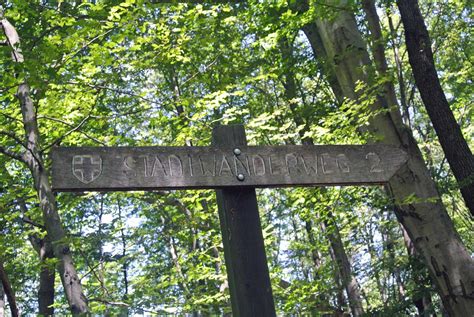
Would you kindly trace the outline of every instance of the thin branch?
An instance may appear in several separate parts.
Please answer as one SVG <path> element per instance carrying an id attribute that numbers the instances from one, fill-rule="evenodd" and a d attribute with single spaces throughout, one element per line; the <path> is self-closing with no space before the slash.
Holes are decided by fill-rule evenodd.
<path id="1" fill-rule="evenodd" d="M 98 302 L 103 303 L 107 305 L 123 307 L 132 307 L 132 306 L 126 303 L 122 302 L 109 301 L 109 300 L 101 298 L 91 298 L 90 297 L 89 302 Z M 139 309 L 144 312 L 153 314 L 157 315 L 161 315 L 160 316 L 167 313 L 165 310 L 155 311 L 149 310 L 142 308 Z"/>
<path id="2" fill-rule="evenodd" d="M 201 72 L 199 71 L 192 75 L 184 81 L 181 85 L 182 86 L 186 85 L 186 84 L 199 75 L 205 72 L 209 69 L 214 65 L 217 63 L 218 59 L 220 56 L 220 54 L 218 54 L 214 60 L 212 62 L 205 66 L 205 68 L 203 72 Z"/>
<path id="3" fill-rule="evenodd" d="M 69 81 L 64 84 L 79 85 L 83 85 L 96 89 L 103 89 L 130 96 L 135 97 L 153 104 L 156 104 L 161 105 L 161 103 L 157 101 L 150 99 L 144 97 L 137 94 L 119 89 L 114 88 L 99 84 L 91 84 L 78 82 L 70 81 Z"/>
<path id="4" fill-rule="evenodd" d="M 89 302 L 100 302 L 105 304 L 108 305 L 123 307 L 130 307 L 130 305 L 126 303 L 122 302 L 117 302 L 111 301 L 101 298 L 93 298 L 89 299 Z"/>
<path id="5" fill-rule="evenodd" d="M 100 264 L 101 263 L 96 264 L 95 266 L 91 267 L 88 264 L 89 270 L 89 271 L 82 275 L 83 276 L 79 279 L 82 281 L 82 279 L 83 279 L 89 275 L 89 274 L 94 273 L 94 269 L 98 268 Z"/>
<path id="6" fill-rule="evenodd" d="M 22 217 L 21 215 L 21 220 L 26 223 L 38 228 L 43 229 L 41 230 L 46 230 L 45 226 L 41 224 L 35 222 L 27 216 L 26 215 L 27 211 L 28 213 L 28 209 L 25 201 L 25 197 L 20 197 L 16 202 L 14 201 L 19 207 L 21 211 Z"/>
<path id="7" fill-rule="evenodd" d="M 9 157 L 19 161 L 23 163 L 26 163 L 26 161 L 23 155 L 21 154 L 16 153 L 4 147 L 0 147 L 0 153 L 1 153 Z"/>
<path id="8" fill-rule="evenodd" d="M 91 115 L 91 118 L 98 119 L 105 119 L 116 118 L 118 117 L 132 115 L 148 111 L 154 109 L 151 107 L 147 107 L 149 108 L 144 108 L 132 111 L 121 113 L 114 114 L 109 116 L 97 116 Z"/>
<path id="9" fill-rule="evenodd" d="M 0 92 L 2 92 L 2 93 L 7 91 L 13 88 L 15 88 L 19 85 L 11 85 L 13 86 L 8 86 L 1 89 Z M 1 47 L 3 45 L 1 44 L 0 44 Z M 7 46 L 9 45 L 4 45 Z"/>
<path id="10" fill-rule="evenodd" d="M 68 61 L 76 56 L 86 48 L 100 38 L 105 36 L 114 30 L 115 30 L 115 27 L 107 31 L 94 37 L 90 41 L 86 43 L 79 49 L 71 55 L 70 55 L 66 57 L 59 63 L 58 63 L 52 67 L 54 68 L 57 68 L 63 65 Z"/>
<path id="11" fill-rule="evenodd" d="M 61 123 L 68 126 L 72 128 L 75 128 L 73 124 L 57 118 L 46 116 L 38 116 L 38 119 L 45 119 L 60 123 Z M 79 130 L 78 132 L 79 132 L 89 139 L 104 146 L 108 146 L 105 143 L 91 136 L 84 132 Z"/>
<path id="12" fill-rule="evenodd" d="M 9 137 L 16 141 L 19 144 L 26 148 L 26 147 L 25 143 L 22 142 L 20 138 L 13 133 L 11 132 L 5 131 L 1 131 L 0 129 L 0 135 L 4 135 Z"/>
<path id="13" fill-rule="evenodd" d="M 89 115 L 85 117 L 78 125 L 67 132 L 60 137 L 55 140 L 50 144 L 43 148 L 40 152 L 43 152 L 55 145 L 58 144 L 69 135 L 76 131 L 78 131 L 90 117 L 90 115 Z"/>
<path id="14" fill-rule="evenodd" d="M 438 168 L 438 169 L 435 174 L 435 178 L 433 179 L 439 179 L 442 171 L 443 171 L 445 162 L 446 162 L 446 156 L 444 156 Z"/>
<path id="15" fill-rule="evenodd" d="M 106 287 L 104 283 L 103 279 L 100 278 L 96 272 L 95 268 L 97 268 L 100 264 L 100 262 L 97 266 L 93 267 L 92 268 L 87 259 L 87 258 L 83 251 L 80 249 L 78 249 L 79 253 L 81 254 L 90 270 L 94 276 L 100 284 L 102 289 L 107 295 L 108 296 L 110 296 L 110 293 Z M 83 276 L 81 279 L 82 280 Z"/>
<path id="16" fill-rule="evenodd" d="M 29 218 L 25 216 L 24 216 L 20 219 L 24 222 L 33 226 L 34 227 L 41 228 L 39 229 L 46 230 L 45 226 L 37 223 L 33 221 Z"/>
<path id="17" fill-rule="evenodd" d="M 58 29 L 60 29 L 60 27 L 61 26 L 57 25 L 52 27 L 48 29 L 47 29 L 35 39 L 31 45 L 30 44 L 29 51 L 32 51 L 34 47 L 38 44 L 38 42 L 42 39 L 47 35 L 52 32 Z"/>
<path id="18" fill-rule="evenodd" d="M 15 62 L 20 63 L 24 62 L 24 58 L 20 46 L 19 48 L 20 40 L 19 36 L 16 30 L 13 26 L 8 20 L 3 18 L 0 22 L 1 25 L 8 43 L 12 50 L 12 55 Z M 40 167 L 42 167 L 42 161 L 37 157 L 35 152 L 27 145 L 24 145 L 28 151 L 29 151 Z M 13 156 L 9 156 L 19 159 L 25 163 L 27 163 L 26 159 L 21 156 L 17 155 Z M 26 102 L 21 96 L 23 95 L 19 93 L 18 98 L 20 101 L 20 105 Z M 4 149 L 1 153 L 7 154 L 8 149 Z M 19 91 L 23 85 L 29 87 L 25 84 L 20 84 Z M 19 143 L 23 145 L 22 141 Z M 3 17 L 3 11 L 2 14 Z"/>
<path id="19" fill-rule="evenodd" d="M 16 121 L 21 124 L 23 125 L 23 121 L 19 119 L 13 117 L 2 112 L 0 112 L 1 115 L 8 119 L 13 120 L 11 121 Z"/>

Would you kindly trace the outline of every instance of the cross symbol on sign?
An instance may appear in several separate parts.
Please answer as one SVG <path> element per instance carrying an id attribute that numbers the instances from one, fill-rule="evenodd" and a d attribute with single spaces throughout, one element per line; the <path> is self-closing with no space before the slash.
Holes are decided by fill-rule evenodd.
<path id="1" fill-rule="evenodd" d="M 102 160 L 100 156 L 96 155 L 77 155 L 73 157 L 72 164 L 72 170 L 73 174 L 77 179 L 83 183 L 87 184 L 92 182 L 98 178 L 101 174 L 102 170 Z"/>

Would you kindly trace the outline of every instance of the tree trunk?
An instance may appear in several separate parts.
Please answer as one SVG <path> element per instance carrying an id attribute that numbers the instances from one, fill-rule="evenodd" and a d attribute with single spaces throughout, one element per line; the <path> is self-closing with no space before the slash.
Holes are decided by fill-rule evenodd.
<path id="1" fill-rule="evenodd" d="M 474 309 L 474 263 L 458 235 L 441 201 L 435 185 L 426 167 L 417 144 L 410 132 L 397 127 L 384 109 L 379 97 L 371 106 L 371 110 L 378 114 L 369 119 L 369 127 L 372 133 L 382 138 L 382 142 L 398 146 L 404 149 L 409 155 L 408 161 L 398 174 L 390 180 L 389 185 L 398 208 L 396 214 L 397 218 L 404 226 L 423 258 L 436 285 L 445 307 L 452 316 L 468 316 Z M 345 10 L 340 10 L 332 20 L 317 20 L 316 24 L 328 60 L 333 62 L 333 71 L 345 97 L 354 100 L 360 100 L 355 88 L 358 81 L 371 85 L 365 69 L 371 65 L 365 44 L 360 34 L 353 14 Z"/>
<path id="2" fill-rule="evenodd" d="M 335 271 L 335 282 L 337 290 L 336 291 L 336 301 L 338 313 L 338 315 L 344 316 L 346 303 L 344 293 L 345 286 L 343 284 L 343 280 L 338 266 L 336 264 Z M 337 263 L 337 260 L 335 252 L 330 247 L 329 251 L 331 259 L 334 263 Z"/>
<path id="3" fill-rule="evenodd" d="M 48 261 L 46 260 L 54 258 L 53 248 L 47 235 L 43 238 L 41 238 L 35 234 L 29 235 L 29 240 L 32 246 L 37 253 L 40 261 L 40 273 L 38 293 L 38 313 L 42 316 L 50 316 L 54 315 L 54 306 L 53 308 L 55 293 L 55 268 L 46 262 Z M 27 205 L 23 200 L 19 200 L 19 207 L 24 215 L 27 213 Z M 23 216 L 23 220 L 33 226 L 40 228 L 44 230 L 44 226 L 33 222 Z"/>
<path id="4" fill-rule="evenodd" d="M 404 124 L 411 130 L 412 126 L 411 122 L 408 102 L 406 94 L 406 87 L 403 72 L 402 64 L 400 55 L 399 50 L 399 44 L 396 40 L 396 34 L 391 15 L 391 13 L 388 9 L 387 12 L 389 29 L 390 31 L 390 39 L 392 43 L 394 60 L 396 65 L 397 73 L 398 86 L 400 94 L 400 102 L 402 110 L 402 116 Z"/>
<path id="5" fill-rule="evenodd" d="M 433 59 L 433 53 L 431 47 L 431 41 L 418 5 L 418 1 L 414 0 L 397 0 L 397 4 L 399 8 L 405 31 L 405 36 L 409 59 L 412 69 L 417 87 L 447 159 L 460 188 L 464 200 L 473 217 L 474 215 L 474 157 L 451 110 L 443 90 L 440 83 Z"/>
<path id="6" fill-rule="evenodd" d="M 55 255 L 59 260 L 59 266 L 58 268 L 68 303 L 73 314 L 86 313 L 88 309 L 86 298 L 83 294 L 81 285 L 73 263 L 69 245 L 66 240 L 66 235 L 62 226 L 57 208 L 55 197 L 52 192 L 51 186 L 49 182 L 49 171 L 44 167 L 41 151 L 40 140 L 35 107 L 29 93 L 29 87 L 27 83 L 23 83 L 18 86 L 17 97 L 20 104 L 25 134 L 26 144 L 26 151 L 21 158 L 30 170 L 33 177 L 34 183 L 40 202 L 40 207 L 43 213 L 43 220 L 48 235 L 53 246 L 53 251 Z M 14 61 L 21 64 L 24 61 L 19 46 L 20 41 L 17 33 L 13 26 L 5 19 L 1 19 L 1 23 L 8 42 L 11 48 Z"/>
<path id="7" fill-rule="evenodd" d="M 40 261 L 40 273 L 38 293 L 38 313 L 42 316 L 50 316 L 54 315 L 54 307 L 53 307 L 55 296 L 55 268 L 46 262 L 48 261 L 46 260 L 54 258 L 53 248 L 47 235 L 43 238 L 41 238 L 35 234 L 29 235 L 29 240 L 32 246 L 37 253 Z M 19 206 L 24 215 L 27 213 L 27 204 L 22 200 L 19 201 Z M 44 229 L 44 226 L 28 221 L 26 217 L 23 217 L 23 220 L 32 225 Z"/>
<path id="8" fill-rule="evenodd" d="M 340 275 L 342 278 L 342 282 L 346 290 L 347 296 L 352 313 L 353 316 L 360 316 L 364 314 L 361 295 L 359 285 L 355 277 L 353 276 L 351 266 L 342 241 L 338 227 L 336 223 L 331 223 L 327 220 L 322 223 L 322 224 L 327 236 L 335 256 Z M 329 212 L 329 219 L 334 219 L 331 212 Z M 332 227 L 328 229 L 329 225 Z"/>
<path id="9" fill-rule="evenodd" d="M 24 156 L 28 166 L 33 176 L 35 187 L 39 197 L 41 210 L 43 211 L 43 219 L 48 235 L 51 239 L 55 256 L 59 259 L 59 265 L 58 269 L 70 308 L 73 314 L 84 313 L 88 311 L 87 301 L 82 292 L 82 287 L 73 263 L 69 245 L 66 241 L 66 237 L 57 209 L 56 201 L 51 189 L 49 181 L 48 172 L 44 167 L 39 149 L 39 133 L 37 125 L 36 114 L 31 98 L 29 96 L 29 87 L 25 84 L 20 84 L 18 91 L 18 97 L 20 102 L 25 131 L 28 140 L 27 151 Z"/>
<path id="10" fill-rule="evenodd" d="M 40 286 L 38 291 L 39 307 L 39 314 L 43 316 L 50 316 L 54 315 L 54 307 L 52 306 L 54 303 L 55 288 L 54 290 L 55 282 L 55 272 L 54 268 L 49 268 L 43 261 L 40 276 Z M 52 258 L 53 254 L 46 256 L 46 258 Z"/>
<path id="11" fill-rule="evenodd" d="M 396 293 L 396 300 L 401 301 L 404 299 L 405 293 L 405 286 L 400 273 L 400 267 L 396 264 L 397 257 L 396 253 L 395 244 L 396 238 L 392 229 L 389 223 L 393 221 L 392 214 L 388 214 L 385 220 L 382 216 L 382 221 L 387 221 L 387 227 L 383 226 L 381 231 L 383 239 L 383 249 L 388 253 L 389 257 L 389 267 L 392 268 L 391 273 L 396 283 L 394 283 L 393 288 L 394 296 Z"/>
<path id="12" fill-rule="evenodd" d="M 364 242 L 367 249 L 368 254 L 370 257 L 370 265 L 372 268 L 371 274 L 372 274 L 376 284 L 377 288 L 376 293 L 380 294 L 380 299 L 383 304 L 383 309 L 387 309 L 387 301 L 388 297 L 387 295 L 387 291 L 385 287 L 386 285 L 383 280 L 381 276 L 381 270 L 375 266 L 380 261 L 384 261 L 379 258 L 376 248 L 374 240 L 374 233 L 371 229 L 371 225 L 370 225 L 365 227 L 369 229 L 364 233 Z"/>
<path id="13" fill-rule="evenodd" d="M 362 0 L 362 7 L 365 13 L 372 40 L 372 51 L 377 71 L 380 76 L 388 77 L 388 64 L 386 58 L 384 44 L 381 27 L 374 0 Z M 423 279 L 419 274 L 415 274 L 415 283 L 421 290 L 422 296 L 413 297 L 413 303 L 417 308 L 420 316 L 429 316 L 429 311 L 431 304 L 431 298 L 430 294 L 423 290 Z M 391 81 L 384 81 L 384 92 L 389 104 L 395 109 L 391 111 L 391 118 L 399 128 L 402 126 L 402 120 L 399 113 L 398 101 L 396 97 L 395 89 Z M 398 58 L 398 51 L 394 42 L 394 54 L 398 69 L 397 73 L 400 86 L 402 109 L 405 113 L 406 121 L 409 125 L 409 114 L 406 102 L 405 91 L 403 79 L 403 73 Z M 412 244 L 406 230 L 401 226 L 409 257 L 415 260 L 420 260 L 413 247 L 407 247 Z M 394 275 L 399 287 L 399 293 L 401 299 L 404 295 L 404 286 L 397 268 L 395 268 Z M 387 246 L 392 262 L 394 261 L 394 256 L 392 244 L 388 242 Z M 389 24 L 392 37 L 394 34 L 394 29 L 391 21 L 389 18 Z"/>
<path id="14" fill-rule="evenodd" d="M 372 51 L 374 58 L 376 68 L 379 76 L 384 77 L 384 88 L 382 94 L 386 96 L 387 102 L 388 104 L 384 106 L 390 109 L 390 115 L 394 123 L 398 128 L 402 127 L 402 118 L 398 107 L 398 103 L 393 83 L 389 78 L 388 69 L 388 65 L 385 53 L 384 40 L 382 36 L 382 31 L 380 25 L 380 21 L 376 9 L 374 0 L 362 0 L 362 5 L 367 19 L 372 41 Z M 381 102 L 385 99 L 381 98 Z"/>
<path id="15" fill-rule="evenodd" d="M 18 317 L 19 315 L 19 310 L 16 303 L 16 298 L 7 274 L 4 268 L 3 263 L 0 259 L 0 280 L 3 288 L 2 289 L 4 293 L 5 293 L 9 304 L 12 317 Z M 3 295 L 2 298 L 3 300 Z"/>
<path id="16" fill-rule="evenodd" d="M 354 276 L 340 235 L 336 224 L 334 222 L 334 231 L 326 230 L 328 224 L 321 223 L 321 227 L 330 243 L 331 250 L 336 260 L 338 269 L 338 273 L 342 279 L 342 284 L 346 290 L 351 310 L 354 316 L 361 316 L 364 312 L 358 282 Z M 297 112 L 295 103 L 290 102 L 297 97 L 297 84 L 292 69 L 294 65 L 292 51 L 292 44 L 286 39 L 282 39 L 279 44 L 284 64 L 289 66 L 286 68 L 283 83 L 285 90 L 285 97 L 292 113 L 294 122 L 298 126 L 305 126 L 300 130 L 300 134 L 303 144 L 313 145 L 314 141 L 310 138 L 305 138 L 304 135 L 308 128 L 308 122 L 303 119 Z M 311 235 L 311 223 L 306 220 L 306 228 L 310 239 L 310 243 L 314 242 Z M 334 217 L 330 211 L 327 217 L 332 220 Z M 317 264 L 315 253 L 312 254 L 315 265 Z M 315 44 L 314 49 L 319 50 Z M 337 280 L 337 275 L 334 280 Z"/>
<path id="17" fill-rule="evenodd" d="M 122 300 L 126 303 L 129 298 L 129 289 L 128 266 L 129 261 L 127 257 L 127 239 L 124 227 L 124 225 L 126 222 L 126 218 L 123 218 L 121 205 L 119 199 L 117 202 L 119 220 L 120 222 L 120 237 L 122 246 L 122 250 L 121 259 L 123 261 L 121 271 L 122 269 L 123 280 L 124 286 Z M 129 316 L 129 310 L 128 306 L 124 306 L 126 307 L 121 308 L 121 317 Z"/>
<path id="18" fill-rule="evenodd" d="M 423 276 L 417 272 L 414 272 L 414 281 L 416 285 L 415 292 L 422 293 L 422 296 L 413 296 L 412 300 L 414 304 L 418 311 L 419 316 L 429 317 L 433 315 L 429 312 L 432 310 L 432 303 L 431 294 L 423 289 L 424 280 L 423 282 Z M 408 256 L 412 258 L 412 261 L 418 261 L 422 260 L 418 254 L 416 249 L 406 230 L 401 226 L 400 226 L 403 236 L 405 246 L 407 250 Z"/>
<path id="19" fill-rule="evenodd" d="M 47 236 L 42 239 L 30 236 L 30 241 L 39 256 L 40 262 L 40 274 L 38 294 L 38 313 L 42 316 L 50 316 L 54 315 L 54 308 L 51 306 L 54 304 L 55 288 L 55 269 L 46 263 L 48 259 L 54 258 L 53 248 Z"/>
<path id="20" fill-rule="evenodd" d="M 0 285 L 0 317 L 5 317 L 5 293 L 3 288 L 3 284 L 1 282 Z"/>

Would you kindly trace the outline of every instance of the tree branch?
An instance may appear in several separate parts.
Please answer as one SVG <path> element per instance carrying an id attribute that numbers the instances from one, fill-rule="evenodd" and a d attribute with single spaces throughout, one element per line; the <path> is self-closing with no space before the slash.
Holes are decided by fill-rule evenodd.
<path id="1" fill-rule="evenodd" d="M 88 115 L 75 127 L 70 130 L 60 137 L 55 140 L 50 144 L 43 148 L 42 148 L 40 152 L 44 152 L 45 151 L 53 146 L 58 144 L 69 135 L 76 131 L 78 131 L 90 117 L 90 115 Z M 82 131 L 79 132 L 83 133 Z"/>
<path id="2" fill-rule="evenodd" d="M 19 144 L 26 148 L 26 146 L 20 138 L 13 133 L 8 131 L 1 131 L 0 129 L 0 135 L 4 135 L 9 137 L 16 141 Z"/>
<path id="3" fill-rule="evenodd" d="M 208 70 L 217 63 L 218 60 L 221 55 L 222 54 L 218 54 L 214 60 L 204 67 L 204 69 L 202 72 L 200 71 L 197 72 L 192 75 L 186 79 L 185 79 L 181 85 L 182 86 L 186 85 L 189 82 L 199 75 L 207 71 Z"/>
<path id="4" fill-rule="evenodd" d="M 18 317 L 19 315 L 19 311 L 16 302 L 15 294 L 11 286 L 11 284 L 9 280 L 3 265 L 3 263 L 0 259 L 0 281 L 2 284 L 10 306 L 11 313 L 13 317 Z"/>
<path id="5" fill-rule="evenodd" d="M 105 283 L 104 285 L 104 280 L 100 278 L 98 274 L 96 273 L 95 268 L 97 268 L 100 264 L 100 263 L 94 267 L 92 267 L 87 259 L 87 257 L 81 249 L 78 249 L 79 253 L 81 254 L 85 261 L 87 266 L 89 267 L 90 271 L 101 285 L 101 289 L 108 295 L 106 296 L 110 296 L 110 293 L 106 287 Z M 81 279 L 81 281 L 83 277 L 84 278 L 83 276 Z"/>
<path id="6" fill-rule="evenodd" d="M 100 38 L 105 36 L 114 30 L 115 30 L 115 27 L 114 27 L 109 30 L 103 33 L 96 36 L 86 43 L 79 49 L 75 51 L 72 55 L 66 56 L 66 57 L 62 59 L 60 63 L 56 63 L 53 67 L 53 68 L 57 68 L 63 65 L 68 61 L 76 56 L 86 48 Z"/>
<path id="7" fill-rule="evenodd" d="M 52 117 L 46 116 L 38 116 L 38 119 L 45 119 L 61 123 L 75 129 L 76 127 L 70 123 L 60 119 Z M 86 133 L 77 129 L 75 130 L 79 132 L 89 139 L 104 146 L 107 146 L 107 144 L 91 136 L 90 136 Z M 49 146 L 44 149 L 41 150 L 44 151 L 45 149 L 51 147 Z M 54 144 L 55 143 L 51 144 L 54 145 Z"/>
<path id="8" fill-rule="evenodd" d="M 91 88 L 98 89 L 103 89 L 130 96 L 138 98 L 149 103 L 161 105 L 161 103 L 157 101 L 147 98 L 144 97 L 134 93 L 115 88 L 114 88 L 100 84 L 91 84 L 72 81 L 69 81 L 64 84 L 77 85 L 82 85 L 87 86 Z"/>
<path id="9" fill-rule="evenodd" d="M 34 227 L 41 228 L 39 229 L 46 230 L 45 226 L 37 223 L 32 220 L 29 218 L 25 216 L 24 216 L 20 219 L 24 222 L 33 226 Z"/>
<path id="10" fill-rule="evenodd" d="M 6 38 L 6 44 L 12 48 L 12 56 L 15 62 L 19 63 L 24 61 L 24 59 L 20 48 L 19 47 L 19 38 L 18 34 L 15 29 L 10 23 L 9 21 L 3 18 L 3 14 L 2 12 L 1 17 L 0 24 L 2 28 Z"/>
<path id="11" fill-rule="evenodd" d="M 26 151 L 30 152 L 33 157 L 35 158 L 38 163 L 40 163 L 40 161 L 39 159 L 27 145 L 17 137 L 14 133 L 6 131 L 0 131 L 0 135 L 4 135 L 8 136 L 13 139 L 19 144 L 26 149 Z M 18 154 L 19 156 L 19 158 L 14 158 L 26 163 L 26 161 L 23 157 L 23 155 Z M 14 152 L 9 151 L 12 153 Z"/>
<path id="12" fill-rule="evenodd" d="M 19 154 L 12 151 L 6 148 L 1 146 L 0 149 L 0 153 L 1 153 L 9 157 L 19 161 L 23 163 L 27 163 L 26 162 L 22 154 Z"/>
<path id="13" fill-rule="evenodd" d="M 88 300 L 90 301 L 88 302 L 100 302 L 105 304 L 108 305 L 123 307 L 130 307 L 130 305 L 126 303 L 122 302 L 118 302 L 110 301 L 106 299 L 100 298 L 92 298 Z"/>
<path id="14" fill-rule="evenodd" d="M 3 116 L 8 119 L 13 121 L 17 121 L 18 123 L 23 124 L 23 121 L 19 119 L 16 118 L 4 113 L 0 113 Z M 14 87 L 10 87 L 8 89 L 12 88 Z"/>

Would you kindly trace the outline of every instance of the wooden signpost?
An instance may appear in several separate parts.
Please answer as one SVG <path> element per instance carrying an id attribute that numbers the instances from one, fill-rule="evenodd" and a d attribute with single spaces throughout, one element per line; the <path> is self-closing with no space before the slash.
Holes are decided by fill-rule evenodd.
<path id="1" fill-rule="evenodd" d="M 261 146 L 231 145 L 227 143 L 220 146 L 202 147 L 80 147 L 73 148 L 61 147 L 52 150 L 53 168 L 53 186 L 56 191 L 115 191 L 167 189 L 204 189 L 240 187 L 274 187 L 330 185 L 380 184 L 389 180 L 406 160 L 406 154 L 401 150 L 385 145 L 369 145 Z"/>
<path id="2" fill-rule="evenodd" d="M 247 146 L 244 129 L 242 125 L 217 126 L 213 131 L 213 145 L 209 147 L 61 147 L 52 149 L 52 182 L 54 191 L 119 191 L 173 189 L 216 189 L 218 206 L 232 306 L 233 316 L 275 316 L 275 312 L 255 192 L 255 187 L 270 187 L 383 184 L 390 180 L 407 160 L 407 154 L 400 149 L 385 145 Z"/>

